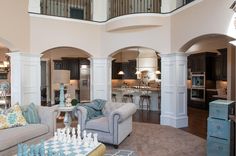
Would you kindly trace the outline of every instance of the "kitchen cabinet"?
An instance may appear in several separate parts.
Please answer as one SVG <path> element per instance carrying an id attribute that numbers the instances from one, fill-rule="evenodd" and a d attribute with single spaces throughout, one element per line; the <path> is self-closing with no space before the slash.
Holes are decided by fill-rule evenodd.
<path id="1" fill-rule="evenodd" d="M 136 70 L 136 60 L 129 60 L 128 62 L 124 62 L 120 63 L 121 62 L 115 62 L 115 60 L 113 60 L 112 63 L 112 79 L 137 79 L 137 75 L 135 74 Z M 118 72 L 122 70 L 125 74 L 123 75 L 118 75 Z"/>
<path id="2" fill-rule="evenodd" d="M 215 60 L 216 64 L 216 70 L 215 68 L 216 72 L 215 74 L 216 76 L 216 80 L 225 80 L 223 81 L 227 80 L 227 50 L 226 48 L 224 49 L 217 50 L 220 52 L 220 55 L 216 56 Z"/>
<path id="3" fill-rule="evenodd" d="M 73 80 L 79 80 L 80 78 L 80 65 L 89 65 L 90 63 L 88 59 L 84 58 L 62 58 L 62 60 L 54 60 L 54 69 L 57 70 L 70 70 L 70 79 Z"/>

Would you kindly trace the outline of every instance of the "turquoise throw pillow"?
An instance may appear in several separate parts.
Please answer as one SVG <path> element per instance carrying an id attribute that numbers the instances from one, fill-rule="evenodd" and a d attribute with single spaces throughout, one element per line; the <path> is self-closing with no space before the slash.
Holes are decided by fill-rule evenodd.
<path id="1" fill-rule="evenodd" d="M 25 118 L 27 122 L 27 123 L 32 124 L 36 124 L 40 123 L 40 117 L 39 117 L 37 109 L 34 103 L 31 103 L 30 105 L 22 107 L 22 113 Z"/>

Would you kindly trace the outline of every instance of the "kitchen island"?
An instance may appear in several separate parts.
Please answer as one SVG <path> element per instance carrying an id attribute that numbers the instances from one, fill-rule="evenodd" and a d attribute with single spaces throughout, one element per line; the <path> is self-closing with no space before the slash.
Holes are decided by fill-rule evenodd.
<path id="1" fill-rule="evenodd" d="M 150 110 L 153 111 L 159 111 L 160 105 L 159 107 L 160 102 L 160 98 L 159 98 L 161 93 L 160 90 L 161 92 L 160 88 L 142 87 L 144 88 L 135 86 L 134 87 L 128 88 L 124 87 L 118 88 L 113 88 L 112 91 L 113 94 L 116 94 L 116 98 L 117 102 L 122 102 L 123 95 L 126 94 L 132 94 L 133 96 L 133 101 L 136 105 L 138 110 L 139 108 L 140 110 L 139 105 L 140 95 L 149 95 L 151 98 Z M 146 107 L 147 105 L 145 101 L 143 109 L 145 110 L 147 109 Z"/>

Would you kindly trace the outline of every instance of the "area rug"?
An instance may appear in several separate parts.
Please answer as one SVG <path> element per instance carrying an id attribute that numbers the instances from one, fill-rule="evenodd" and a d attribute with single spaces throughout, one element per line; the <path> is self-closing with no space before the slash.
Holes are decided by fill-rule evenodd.
<path id="1" fill-rule="evenodd" d="M 172 128 L 174 127 L 160 125 L 156 124 L 141 123 L 133 122 L 133 131 L 129 137 L 128 137 L 120 144 L 118 149 L 114 149 L 114 147 L 110 145 L 106 145 L 106 152 L 107 156 L 129 156 L 123 153 L 119 153 L 119 151 L 130 151 L 131 156 L 206 156 L 206 140 L 199 137 L 191 134 L 180 129 Z"/>
<path id="2" fill-rule="evenodd" d="M 126 150 L 110 150 L 109 152 L 107 151 L 108 152 L 104 155 L 107 156 L 136 156 L 136 155 L 134 151 Z"/>

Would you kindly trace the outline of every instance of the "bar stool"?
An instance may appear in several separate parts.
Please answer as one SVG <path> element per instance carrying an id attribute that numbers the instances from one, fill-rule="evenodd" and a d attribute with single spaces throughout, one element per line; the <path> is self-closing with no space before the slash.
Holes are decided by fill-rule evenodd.
<path id="1" fill-rule="evenodd" d="M 139 108 L 143 110 L 144 102 L 146 102 L 147 106 L 147 110 L 150 111 L 151 97 L 148 95 L 140 95 L 139 106 Z"/>
<path id="2" fill-rule="evenodd" d="M 116 102 L 117 101 L 116 94 L 114 93 L 112 93 L 112 102 Z"/>
<path id="3" fill-rule="evenodd" d="M 122 102 L 126 102 L 124 103 L 129 102 L 133 102 L 131 103 L 135 102 L 133 100 L 133 95 L 131 94 L 124 94 L 122 98 Z"/>
<path id="4" fill-rule="evenodd" d="M 159 92 L 158 97 L 158 105 L 157 108 L 158 106 L 158 111 L 161 111 L 161 94 Z"/>

